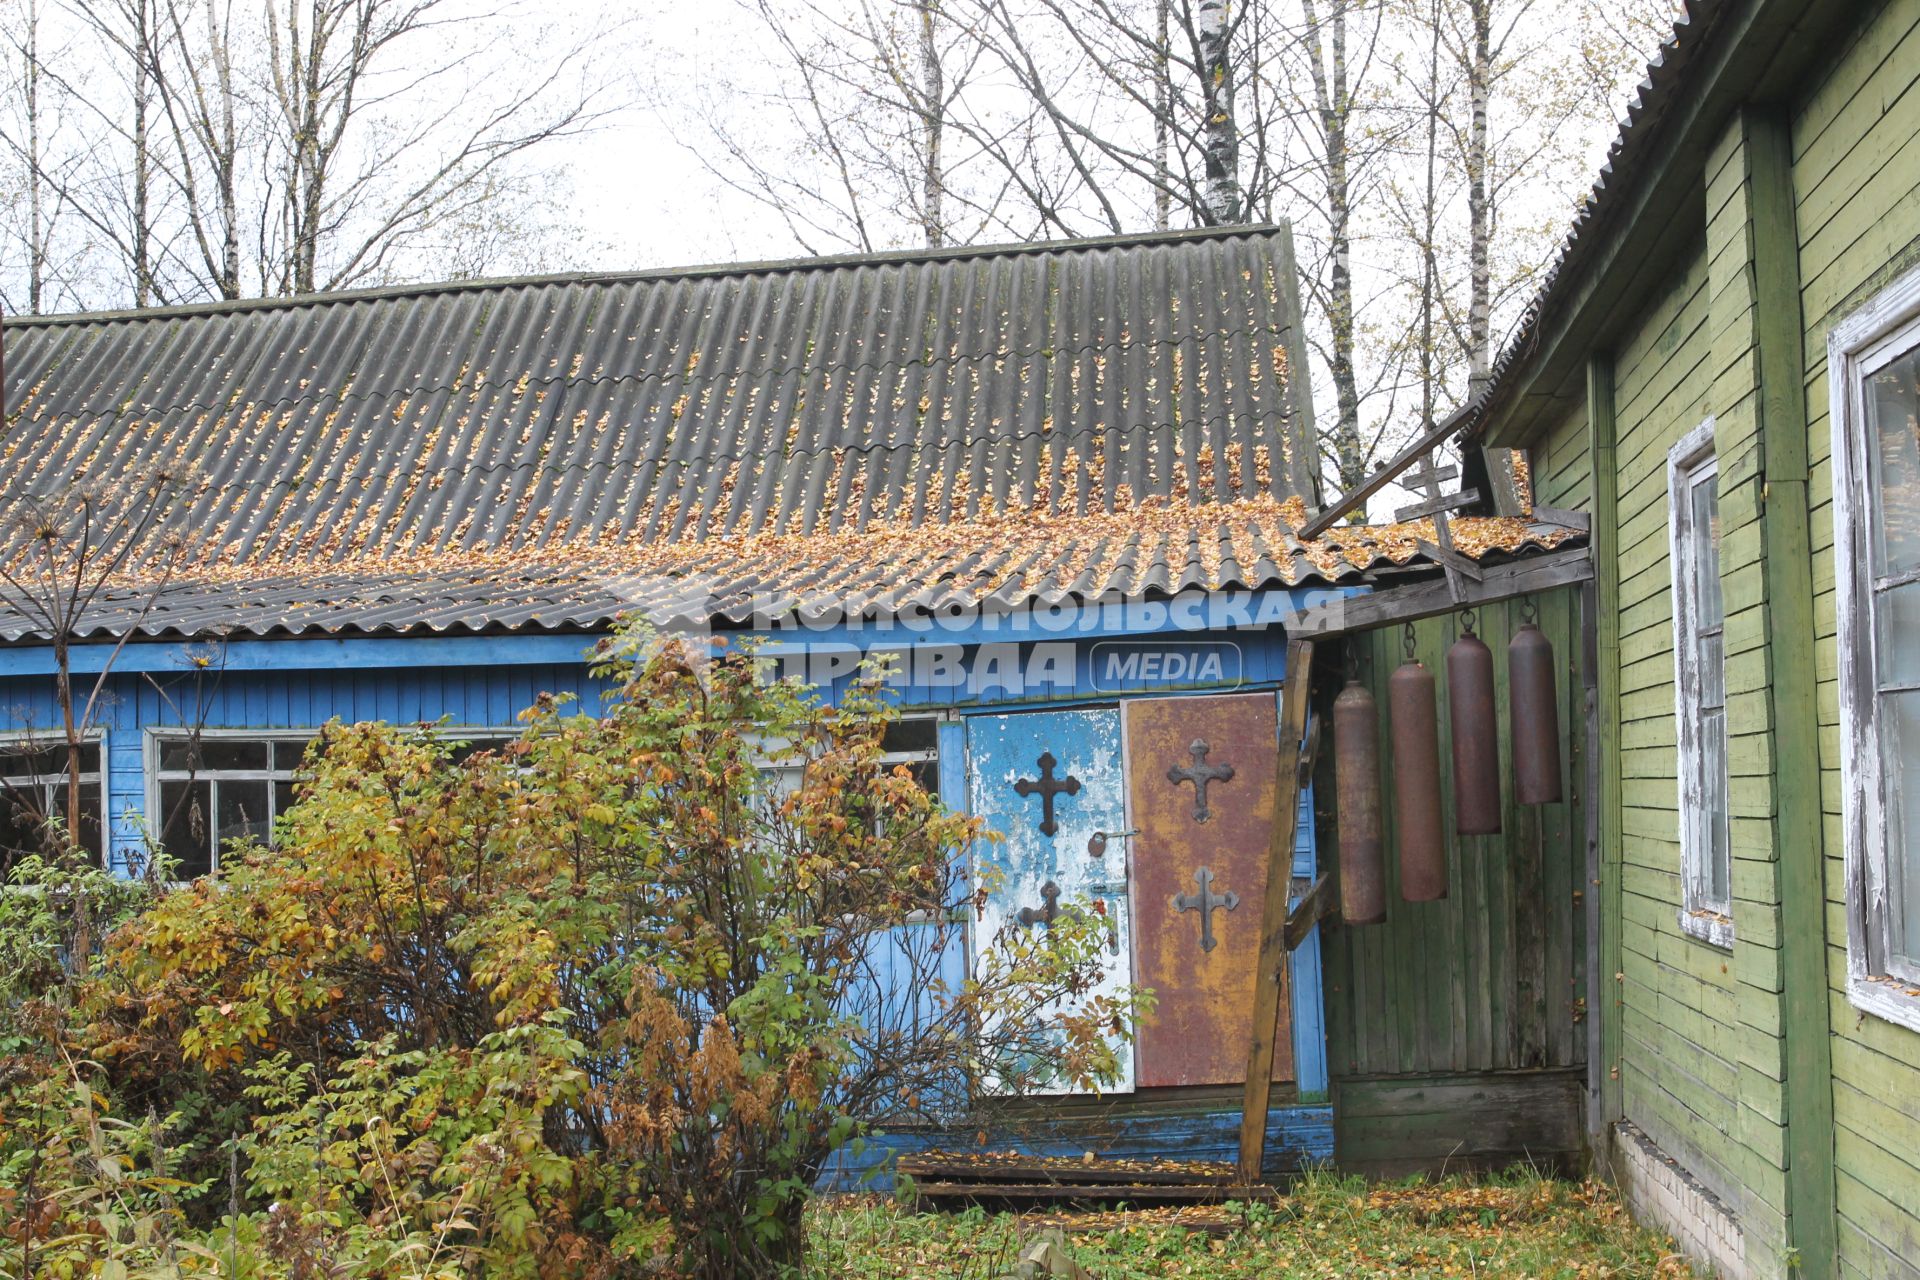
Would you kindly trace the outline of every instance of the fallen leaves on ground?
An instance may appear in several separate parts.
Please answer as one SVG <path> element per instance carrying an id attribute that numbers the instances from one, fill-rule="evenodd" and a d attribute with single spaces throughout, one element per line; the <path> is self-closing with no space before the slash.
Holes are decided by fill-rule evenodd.
<path id="1" fill-rule="evenodd" d="M 1066 1214 L 990 1214 L 977 1208 L 954 1214 L 922 1214 L 879 1197 L 839 1197 L 824 1201 L 812 1211 L 810 1280 L 992 1280 L 1013 1268 L 1024 1245 L 1048 1228 L 1065 1233 L 1068 1251 L 1101 1280 L 1191 1277 L 1195 1280 L 1273 1280 L 1326 1277 L 1547 1277 L 1556 1280 L 1676 1280 L 1693 1275 L 1666 1238 L 1635 1228 L 1613 1190 L 1597 1182 L 1569 1182 L 1525 1174 L 1380 1185 L 1314 1174 L 1298 1183 L 1278 1204 Z"/>

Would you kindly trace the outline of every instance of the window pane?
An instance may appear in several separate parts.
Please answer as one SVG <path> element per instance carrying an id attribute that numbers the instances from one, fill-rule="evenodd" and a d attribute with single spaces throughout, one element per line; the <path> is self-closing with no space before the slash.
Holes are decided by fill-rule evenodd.
<path id="1" fill-rule="evenodd" d="M 310 739 L 300 740 L 277 740 L 272 744 L 274 767 L 276 771 L 291 772 L 301 768 Z"/>
<path id="2" fill-rule="evenodd" d="M 1700 870 L 1700 887 L 1707 906 L 1725 912 L 1730 902 L 1730 850 L 1728 800 L 1728 775 L 1724 711 L 1714 710 L 1702 715 L 1701 738 L 1704 790 L 1702 855 L 1704 863 Z"/>
<path id="3" fill-rule="evenodd" d="M 214 783 L 216 823 L 215 836 L 217 849 L 224 850 L 230 841 L 238 839 L 252 839 L 265 843 L 271 834 L 270 783 L 264 779 L 239 781 L 222 779 Z"/>
<path id="4" fill-rule="evenodd" d="M 295 784 L 290 781 L 277 781 L 273 784 L 274 800 L 274 814 L 276 818 L 283 816 L 296 804 Z"/>
<path id="5" fill-rule="evenodd" d="M 1910 583 L 1878 594 L 1875 605 L 1877 679 L 1881 688 L 1920 687 L 1920 583 Z"/>
<path id="6" fill-rule="evenodd" d="M 1873 451 L 1872 464 L 1879 500 L 1871 517 L 1875 575 L 1887 575 L 1920 567 L 1920 435 L 1920 349 L 1901 356 L 1868 379 L 1864 396 L 1869 437 Z"/>
<path id="7" fill-rule="evenodd" d="M 270 766 L 270 743 L 265 741 L 227 738 L 204 738 L 200 744 L 203 769 L 217 771 L 266 771 Z"/>
<path id="8" fill-rule="evenodd" d="M 44 736 L 30 742 L 13 742 L 0 749 L 0 773 L 12 778 L 56 778 L 65 776 L 68 764 L 68 751 L 63 741 Z M 98 746 L 82 746 L 81 755 L 81 772 L 98 771 Z"/>
<path id="9" fill-rule="evenodd" d="M 1882 701 L 1883 731 L 1883 759 L 1887 772 L 1889 836 L 1888 884 L 1891 952 L 1905 960 L 1908 972 L 1920 970 L 1920 691 L 1885 696 Z"/>
<path id="10" fill-rule="evenodd" d="M 483 735 L 478 736 L 462 735 L 456 732 L 445 740 L 450 744 L 448 756 L 452 763 L 461 763 L 478 753 L 497 750 L 508 740 L 500 737 Z"/>
<path id="11" fill-rule="evenodd" d="M 1696 605 L 1697 625 L 1705 630 L 1722 626 L 1723 612 L 1719 573 L 1720 528 L 1717 507 L 1717 473 L 1693 485 L 1691 490 L 1690 533 L 1695 545 Z"/>
<path id="12" fill-rule="evenodd" d="M 0 787 L 0 870 L 10 867 L 22 857 L 32 854 L 47 854 L 53 852 L 44 818 L 45 799 L 43 789 L 31 784 L 23 786 L 17 784 Z"/>
<path id="13" fill-rule="evenodd" d="M 211 869 L 209 820 L 210 812 L 210 784 L 206 782 L 167 781 L 161 783 L 159 790 L 161 812 L 159 816 L 161 848 L 175 864 L 172 874 L 178 879 L 191 879 L 208 873 Z"/>
<path id="14" fill-rule="evenodd" d="M 920 761 L 909 766 L 917 784 L 927 793 L 937 799 L 939 794 L 939 769 L 936 761 Z"/>
<path id="15" fill-rule="evenodd" d="M 82 786 L 80 800 L 80 837 L 83 847 L 90 851 L 97 860 L 104 854 L 104 828 L 102 810 L 103 792 L 97 782 Z"/>
<path id="16" fill-rule="evenodd" d="M 937 722 L 931 719 L 899 719 L 889 724 L 884 731 L 882 742 L 883 750 L 889 753 L 933 752 L 937 745 Z"/>
<path id="17" fill-rule="evenodd" d="M 168 737 L 159 740 L 159 766 L 162 771 L 173 772 L 195 771 L 201 767 L 197 743 L 193 739 Z"/>

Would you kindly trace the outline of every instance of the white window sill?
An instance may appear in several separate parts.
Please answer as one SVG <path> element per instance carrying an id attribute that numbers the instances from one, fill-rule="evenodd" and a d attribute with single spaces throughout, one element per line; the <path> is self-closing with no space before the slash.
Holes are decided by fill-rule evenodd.
<path id="1" fill-rule="evenodd" d="M 1678 924 L 1686 935 L 1720 949 L 1731 950 L 1735 939 L 1734 923 L 1730 917 L 1704 909 L 1690 911 L 1683 909 L 1678 912 Z"/>
<path id="2" fill-rule="evenodd" d="M 1856 975 L 1849 977 L 1848 992 L 1850 1002 L 1862 1011 L 1915 1032 L 1920 1032 L 1920 986 L 1892 978 Z"/>

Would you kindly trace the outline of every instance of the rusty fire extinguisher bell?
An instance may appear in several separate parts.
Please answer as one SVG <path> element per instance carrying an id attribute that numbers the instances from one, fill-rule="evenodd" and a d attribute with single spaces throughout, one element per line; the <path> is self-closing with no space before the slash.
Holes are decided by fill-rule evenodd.
<path id="1" fill-rule="evenodd" d="M 1386 919 L 1384 856 L 1382 838 L 1377 709 L 1373 695 L 1352 675 L 1333 705 L 1333 715 L 1340 878 L 1341 916 L 1348 925 L 1380 923 Z"/>
<path id="2" fill-rule="evenodd" d="M 1411 901 L 1432 901 L 1447 897 L 1448 875 L 1441 803 L 1436 688 L 1433 674 L 1412 656 L 1413 630 L 1409 624 L 1407 661 L 1389 678 L 1388 692 L 1402 898 Z"/>
<path id="3" fill-rule="evenodd" d="M 1465 615 L 1465 633 L 1449 648 L 1446 659 L 1449 682 L 1449 701 L 1454 783 L 1456 830 L 1461 835 L 1498 834 L 1501 830 L 1500 770 L 1492 653 L 1474 632 L 1471 612 Z"/>
<path id="4" fill-rule="evenodd" d="M 1533 621 L 1531 600 L 1527 601 L 1522 623 L 1508 647 L 1511 747 L 1514 754 L 1516 802 L 1529 805 L 1555 803 L 1562 799 L 1560 742 L 1553 646 Z"/>

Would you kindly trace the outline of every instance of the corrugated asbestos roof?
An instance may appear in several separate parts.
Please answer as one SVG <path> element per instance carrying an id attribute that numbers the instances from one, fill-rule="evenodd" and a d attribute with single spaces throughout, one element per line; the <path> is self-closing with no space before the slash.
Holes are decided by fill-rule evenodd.
<path id="1" fill-rule="evenodd" d="M 157 458 L 190 456 L 200 471 L 167 516 L 194 544 L 157 597 L 135 578 L 103 595 L 80 628 L 87 634 L 197 635 L 597 627 L 626 610 L 743 621 L 777 608 L 822 608 L 848 596 L 962 603 L 1127 596 L 1199 586 L 1268 586 L 1354 577 L 1372 553 L 1301 547 L 1290 531 L 1315 495 L 1316 454 L 1307 419 L 1295 410 L 1298 304 L 1284 229 L 1242 230 L 638 274 L 471 283 L 6 323 L 8 496 L 136 477 Z M 35 636 L 28 617 L 0 613 L 0 637 Z"/>
<path id="2" fill-rule="evenodd" d="M 1415 540 L 1432 536 L 1431 526 L 1343 527 L 1305 547 L 1290 534 L 1305 514 L 1300 504 L 1263 499 L 1216 508 L 1211 519 L 1186 506 L 1043 523 L 1028 518 L 955 527 L 930 540 L 927 530 L 765 538 L 698 557 L 544 556 L 474 553 L 385 568 L 358 564 L 263 575 L 233 569 L 172 583 L 158 596 L 137 586 L 107 590 L 78 629 L 86 636 L 182 637 L 519 630 L 593 630 L 624 614 L 641 613 L 657 625 L 710 622 L 750 626 L 792 616 L 827 618 L 1028 607 L 1063 600 L 1113 600 L 1205 589 L 1361 582 L 1367 572 L 1421 561 Z M 1558 526 L 1495 518 L 1455 519 L 1455 538 L 1485 560 L 1568 546 L 1585 535 Z M 0 637 L 14 641 L 35 633 L 27 618 L 0 611 Z"/>

